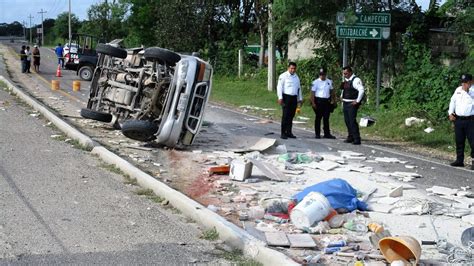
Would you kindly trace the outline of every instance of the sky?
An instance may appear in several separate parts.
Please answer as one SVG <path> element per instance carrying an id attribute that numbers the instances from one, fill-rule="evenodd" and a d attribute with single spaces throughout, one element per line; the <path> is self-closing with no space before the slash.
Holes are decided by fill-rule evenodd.
<path id="1" fill-rule="evenodd" d="M 42 10 L 48 12 L 43 14 L 43 19 L 51 18 L 55 19 L 58 14 L 68 11 L 68 6 L 69 0 L 0 0 L 0 23 L 11 23 L 15 21 L 25 21 L 29 27 L 29 18 L 30 14 L 33 18 L 31 20 L 33 26 L 41 23 L 41 14 L 37 13 Z M 102 0 L 71 0 L 71 9 L 72 13 L 79 17 L 80 20 L 87 19 L 87 10 L 91 5 L 104 1 Z M 430 0 L 417 0 L 416 2 L 421 6 L 424 11 L 428 6 Z M 440 1 L 444 4 L 445 0 Z"/>

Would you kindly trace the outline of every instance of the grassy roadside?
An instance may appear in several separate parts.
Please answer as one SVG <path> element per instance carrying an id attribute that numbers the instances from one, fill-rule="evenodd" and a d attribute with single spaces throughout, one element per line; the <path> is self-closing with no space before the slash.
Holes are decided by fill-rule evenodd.
<path id="1" fill-rule="evenodd" d="M 409 146 L 417 146 L 424 148 L 433 149 L 447 157 L 453 156 L 455 151 L 454 134 L 451 124 L 447 121 L 428 121 L 421 125 L 407 128 L 404 124 L 405 119 L 412 116 L 422 118 L 426 118 L 420 110 L 416 112 L 407 110 L 402 111 L 398 110 L 385 109 L 377 111 L 372 107 L 367 104 L 362 106 L 359 112 L 359 118 L 367 115 L 376 119 L 375 125 L 367 128 L 361 128 L 361 133 L 364 139 L 368 139 L 373 140 L 387 144 L 403 143 Z M 253 78 L 243 79 L 224 77 L 215 75 L 213 82 L 213 90 L 211 96 L 211 101 L 233 107 L 238 107 L 244 105 L 249 105 L 264 108 L 275 108 L 277 111 L 266 111 L 265 114 L 259 110 L 251 112 L 258 116 L 266 115 L 271 117 L 278 122 L 281 116 L 281 112 L 276 102 L 276 92 L 267 92 L 266 80 Z M 340 104 L 331 116 L 331 129 L 337 134 L 341 136 L 346 136 L 346 131 Z M 301 125 L 309 129 L 313 129 L 314 113 L 309 103 L 309 96 L 306 94 L 301 112 L 301 116 L 310 118 L 307 123 Z M 429 126 L 436 130 L 429 134 L 422 131 Z M 466 158 L 470 152 L 469 145 L 466 145 Z"/>

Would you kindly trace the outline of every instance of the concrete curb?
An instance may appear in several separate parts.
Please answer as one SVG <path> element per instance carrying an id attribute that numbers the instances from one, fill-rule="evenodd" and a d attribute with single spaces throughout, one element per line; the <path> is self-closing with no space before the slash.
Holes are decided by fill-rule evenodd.
<path id="1" fill-rule="evenodd" d="M 4 77 L 0 75 L 0 81 L 1 81 L 7 84 L 8 88 L 12 90 L 15 95 L 16 95 L 28 104 L 34 109 L 39 112 L 47 119 L 52 122 L 55 126 L 63 132 L 69 137 L 76 140 L 81 144 L 90 150 L 99 145 L 98 143 L 94 141 L 89 137 L 85 135 L 78 130 L 67 123 L 58 117 L 35 99 L 14 86 L 11 82 Z"/>
<path id="2" fill-rule="evenodd" d="M 83 145 L 91 149 L 91 153 L 97 155 L 104 161 L 117 167 L 132 178 L 136 179 L 138 184 L 142 187 L 152 189 L 155 194 L 168 200 L 172 206 L 179 210 L 184 214 L 207 228 L 215 228 L 219 234 L 219 238 L 232 247 L 243 251 L 244 255 L 252 258 L 265 265 L 299 265 L 289 257 L 275 250 L 266 247 L 266 244 L 252 236 L 242 229 L 233 224 L 182 193 L 173 189 L 137 168 L 124 159 L 105 148 L 58 117 L 35 99 L 17 88 L 8 80 L 4 77 L 0 75 L 0 80 L 7 84 L 8 88 L 15 94 L 39 112 L 72 139 L 76 139 Z"/>
<path id="3" fill-rule="evenodd" d="M 240 228 L 224 219 L 224 218 L 213 212 L 180 192 L 173 189 L 149 175 L 145 173 L 117 155 L 102 147 L 98 146 L 92 150 L 92 154 L 96 154 L 107 163 L 114 165 L 134 179 L 136 179 L 139 185 L 146 188 L 152 189 L 156 194 L 165 198 L 176 208 L 197 222 L 208 228 L 214 227 L 219 233 L 219 238 L 223 240 L 230 245 L 243 251 L 244 254 L 266 265 L 299 265 L 288 257 L 281 253 L 266 247 L 265 243 L 255 238 Z"/>

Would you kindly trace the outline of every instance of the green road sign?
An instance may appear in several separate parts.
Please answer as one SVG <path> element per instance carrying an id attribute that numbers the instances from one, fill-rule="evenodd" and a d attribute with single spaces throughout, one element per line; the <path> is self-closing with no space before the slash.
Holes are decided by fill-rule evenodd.
<path id="1" fill-rule="evenodd" d="M 337 38 L 346 39 L 370 39 L 375 40 L 388 39 L 390 36 L 390 28 L 384 27 L 360 26 L 344 26 L 338 25 L 340 26 L 336 26 L 336 34 Z"/>
<path id="2" fill-rule="evenodd" d="M 391 26 L 391 13 L 358 13 L 354 14 L 348 13 L 338 12 L 336 21 L 337 25 L 345 25 L 368 26 L 374 26 L 387 27 Z"/>

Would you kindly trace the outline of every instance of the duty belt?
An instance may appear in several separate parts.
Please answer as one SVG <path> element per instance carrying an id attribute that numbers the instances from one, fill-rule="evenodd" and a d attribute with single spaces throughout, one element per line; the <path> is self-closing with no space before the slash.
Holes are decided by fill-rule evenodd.
<path id="1" fill-rule="evenodd" d="M 474 120 L 474 115 L 470 115 L 472 116 L 457 116 L 457 119 L 462 120 Z"/>

